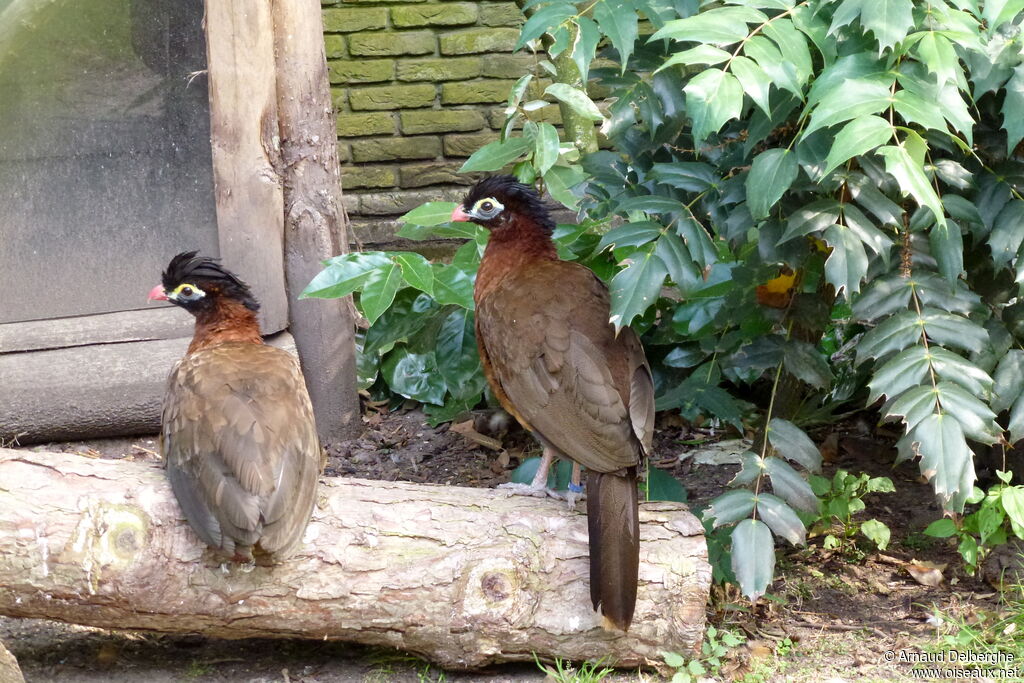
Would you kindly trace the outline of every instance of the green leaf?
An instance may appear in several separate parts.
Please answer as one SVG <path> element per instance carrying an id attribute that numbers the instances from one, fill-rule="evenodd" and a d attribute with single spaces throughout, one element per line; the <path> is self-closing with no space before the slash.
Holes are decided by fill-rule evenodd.
<path id="1" fill-rule="evenodd" d="M 765 593 L 774 573 L 775 558 L 773 537 L 769 527 L 759 520 L 746 519 L 738 523 L 731 536 L 732 542 L 732 568 L 744 596 L 753 601 L 758 600 Z"/>
<path id="2" fill-rule="evenodd" d="M 933 226 L 929 233 L 929 241 L 932 254 L 935 258 L 939 267 L 939 271 L 950 283 L 954 283 L 960 276 L 964 269 L 963 254 L 963 236 L 959 225 L 952 221 L 948 221 L 943 225 Z"/>
<path id="3" fill-rule="evenodd" d="M 867 2 L 858 1 L 861 6 L 860 18 L 862 26 L 873 33 L 879 42 L 879 53 L 903 40 L 914 23 L 912 13 L 913 5 L 911 0 L 871 0 Z M 845 0 L 848 3 L 855 0 Z"/>
<path id="4" fill-rule="evenodd" d="M 1024 350 L 1016 349 L 1010 349 L 1000 361 L 994 375 L 994 382 L 993 399 L 991 405 L 992 409 L 1000 412 L 1007 409 L 1024 394 Z"/>
<path id="5" fill-rule="evenodd" d="M 589 71 L 591 64 L 594 60 L 597 46 L 601 39 L 601 30 L 595 21 L 585 16 L 580 16 L 575 19 L 577 30 L 576 38 L 571 50 L 571 56 L 580 72 L 581 83 L 587 83 L 589 76 Z M 622 63 L 622 67 L 624 72 L 628 54 Z"/>
<path id="6" fill-rule="evenodd" d="M 953 346 L 969 352 L 976 352 L 982 350 L 989 342 L 988 332 L 978 324 L 968 318 L 929 307 L 925 307 L 922 311 L 922 318 L 925 330 L 929 339 L 943 346 Z"/>
<path id="7" fill-rule="evenodd" d="M 552 490 L 566 490 L 571 480 L 572 463 L 567 460 L 558 460 L 549 470 L 546 486 Z M 540 457 L 532 457 L 523 461 L 511 474 L 510 478 L 513 483 L 530 484 L 536 474 L 541 461 Z"/>
<path id="8" fill-rule="evenodd" d="M 433 273 L 430 262 L 420 254 L 413 252 L 393 252 L 389 254 L 400 267 L 402 275 L 406 283 L 418 290 L 433 295 Z"/>
<path id="9" fill-rule="evenodd" d="M 811 76 L 813 65 L 806 38 L 794 25 L 790 19 L 778 16 L 763 26 L 763 33 L 779 47 L 785 63 L 783 67 L 793 70 L 798 86 L 805 84 Z"/>
<path id="10" fill-rule="evenodd" d="M 533 162 L 538 172 L 542 175 L 552 167 L 558 159 L 560 151 L 560 142 L 557 129 L 551 124 L 541 122 L 538 128 L 538 134 L 534 142 L 534 151 Z"/>
<path id="11" fill-rule="evenodd" d="M 433 352 L 418 354 L 413 353 L 403 346 L 399 346 L 386 356 L 380 368 L 391 390 L 403 396 L 426 403 L 442 404 L 446 391 L 445 383 L 437 369 L 436 358 Z"/>
<path id="12" fill-rule="evenodd" d="M 795 507 L 809 513 L 815 513 L 818 508 L 818 499 L 810 485 L 800 474 L 781 458 L 769 457 L 764 460 L 765 468 L 771 480 L 773 490 L 779 496 Z"/>
<path id="13" fill-rule="evenodd" d="M 994 265 L 998 268 L 1008 264 L 1015 259 L 1024 241 L 1024 201 L 1017 198 L 1007 203 L 996 216 L 992 230 L 989 235 L 988 242 L 990 246 Z"/>
<path id="14" fill-rule="evenodd" d="M 768 116 L 772 115 L 769 99 L 772 79 L 760 66 L 751 59 L 743 56 L 738 56 L 732 59 L 730 70 L 740 83 L 744 91 L 761 110 Z M 730 53 L 721 51 L 728 58 Z M 712 64 L 717 62 L 708 62 Z"/>
<path id="15" fill-rule="evenodd" d="M 781 499 L 771 494 L 762 493 L 757 496 L 757 511 L 759 516 L 768 526 L 775 535 L 786 539 L 793 545 L 797 546 L 804 545 L 806 540 L 806 529 L 803 523 L 789 505 Z"/>
<path id="16" fill-rule="evenodd" d="M 932 367 L 936 374 L 941 378 L 958 384 L 973 396 L 988 398 L 993 387 L 993 379 L 985 372 L 969 361 L 954 353 L 940 346 L 930 346 L 929 353 Z"/>
<path id="17" fill-rule="evenodd" d="M 922 420 L 909 436 L 921 455 L 921 472 L 931 483 L 944 508 L 951 511 L 960 512 L 975 480 L 973 454 L 967 445 L 959 421 L 950 415 L 935 413 Z"/>
<path id="18" fill-rule="evenodd" d="M 803 133 L 804 138 L 816 130 L 854 119 L 878 113 L 890 106 L 891 96 L 890 88 L 891 80 L 887 83 L 878 79 L 869 80 L 854 78 L 823 94 L 820 101 L 814 109 L 808 126 Z"/>
<path id="19" fill-rule="evenodd" d="M 700 271 L 695 265 L 692 257 L 682 239 L 676 233 L 668 232 L 658 237 L 655 248 L 655 255 L 660 258 L 667 269 L 671 280 L 675 283 L 681 294 L 685 296 L 704 282 Z"/>
<path id="20" fill-rule="evenodd" d="M 1024 487 L 1018 486 L 1012 486 L 1002 489 L 1001 502 L 1006 513 L 1013 523 L 1018 527 L 1024 526 Z"/>
<path id="21" fill-rule="evenodd" d="M 444 379 L 450 393 L 455 399 L 466 399 L 480 394 L 486 382 L 482 373 L 475 336 L 473 312 L 458 307 L 446 316 L 438 332 L 436 349 L 438 369 Z"/>
<path id="22" fill-rule="evenodd" d="M 703 514 L 703 518 L 713 522 L 713 528 L 729 524 L 747 517 L 753 512 L 756 502 L 756 498 L 752 491 L 745 489 L 729 490 L 715 498 Z"/>
<path id="23" fill-rule="evenodd" d="M 866 333 L 857 346 L 857 362 L 861 363 L 868 358 L 880 358 L 889 353 L 902 350 L 920 340 L 922 320 L 914 311 L 905 311 L 886 319 L 880 324 Z"/>
<path id="24" fill-rule="evenodd" d="M 679 481 L 670 474 L 658 468 L 649 466 L 647 472 L 647 501 L 664 501 L 685 503 L 687 499 L 687 492 Z"/>
<path id="25" fill-rule="evenodd" d="M 619 62 L 622 74 L 625 72 L 638 35 L 638 15 L 634 8 L 620 0 L 605 0 L 594 5 L 593 15 L 602 33 L 606 36 L 620 56 Z"/>
<path id="26" fill-rule="evenodd" d="M 941 538 L 949 538 L 957 532 L 956 526 L 952 519 L 944 518 L 933 522 L 927 526 L 923 533 L 929 536 Z"/>
<path id="27" fill-rule="evenodd" d="M 923 170 L 923 157 L 928 145 L 917 134 L 909 131 L 904 145 L 882 146 L 876 151 L 885 158 L 886 171 L 895 177 L 903 194 L 909 194 L 922 206 L 929 208 L 935 216 L 938 225 L 945 225 L 946 221 L 939 198 Z M 923 146 L 919 156 L 916 160 L 912 155 L 915 146 Z"/>
<path id="28" fill-rule="evenodd" d="M 521 158 L 532 146 L 531 141 L 521 136 L 504 140 L 497 140 L 485 145 L 471 155 L 459 169 L 460 174 L 475 171 L 496 171 Z"/>
<path id="29" fill-rule="evenodd" d="M 827 175 L 838 166 L 855 157 L 866 153 L 882 145 L 893 137 L 894 132 L 891 123 L 876 115 L 870 114 L 855 118 L 845 125 L 837 134 L 830 149 L 823 174 Z"/>
<path id="30" fill-rule="evenodd" d="M 716 186 L 720 179 L 711 165 L 701 162 L 691 162 L 678 161 L 670 163 L 654 163 L 648 173 L 648 177 L 657 181 L 688 192 L 703 192 Z"/>
<path id="31" fill-rule="evenodd" d="M 875 370 L 869 384 L 870 392 L 868 402 L 872 403 L 884 395 L 891 398 L 898 396 L 908 389 L 920 384 L 928 374 L 930 366 L 930 355 L 927 349 L 922 345 L 915 345 L 903 351 Z"/>
<path id="32" fill-rule="evenodd" d="M 929 384 L 914 387 L 907 391 L 891 404 L 887 412 L 886 417 L 902 417 L 907 429 L 911 430 L 927 417 L 935 412 L 936 404 L 936 390 Z"/>
<path id="33" fill-rule="evenodd" d="M 731 74 L 716 68 L 704 70 L 691 79 L 684 88 L 686 95 L 686 110 L 690 113 L 694 140 L 701 143 L 711 134 L 716 133 L 727 121 L 740 116 L 743 100 L 743 90 L 738 80 Z"/>
<path id="34" fill-rule="evenodd" d="M 357 331 L 355 340 L 356 352 L 356 369 L 358 389 L 362 390 L 367 389 L 375 383 L 379 374 L 380 362 L 380 357 L 377 353 L 371 352 L 365 352 L 363 346 L 363 335 L 362 331 Z"/>
<path id="35" fill-rule="evenodd" d="M 846 226 L 836 224 L 826 227 L 823 237 L 832 249 L 825 263 L 825 278 L 835 288 L 837 295 L 844 291 L 848 299 L 860 290 L 860 282 L 866 276 L 869 263 L 863 244 L 858 235 Z"/>
<path id="36" fill-rule="evenodd" d="M 793 64 L 785 60 L 782 54 L 773 42 L 764 37 L 757 35 L 748 39 L 744 47 L 744 51 L 747 57 L 753 59 L 777 87 L 788 91 L 798 98 L 803 99 L 803 92 Z"/>
<path id="37" fill-rule="evenodd" d="M 664 26 L 651 36 L 650 41 L 665 38 L 724 46 L 743 40 L 748 34 L 747 23 L 764 24 L 768 19 L 764 13 L 750 8 L 740 7 L 722 7 L 701 12 L 685 18 L 666 22 Z"/>
<path id="38" fill-rule="evenodd" d="M 810 472 L 818 472 L 821 468 L 821 455 L 817 448 L 807 435 L 801 429 L 791 422 L 778 418 L 773 418 L 770 422 L 766 431 L 768 440 L 781 456 L 798 463 Z"/>
<path id="39" fill-rule="evenodd" d="M 473 311 L 474 306 L 473 299 L 473 282 L 467 274 L 455 267 L 438 264 L 433 264 L 434 276 L 434 297 L 440 304 L 454 304 Z"/>
<path id="40" fill-rule="evenodd" d="M 332 258 L 324 269 L 314 278 L 300 295 L 300 298 L 337 298 L 346 296 L 363 286 L 375 271 L 389 267 L 392 261 L 384 252 L 353 252 Z"/>
<path id="41" fill-rule="evenodd" d="M 910 35 L 911 40 L 920 35 L 920 38 L 914 45 L 921 62 L 926 66 L 929 72 L 935 74 L 940 85 L 949 82 L 957 84 L 963 80 L 963 71 L 954 47 L 950 40 L 938 31 L 928 30 Z"/>
<path id="42" fill-rule="evenodd" d="M 973 395 L 968 393 L 960 386 L 947 381 L 941 381 L 936 385 L 938 399 L 944 409 L 957 420 L 964 433 L 970 438 L 986 444 L 992 444 L 998 441 L 1002 435 L 1002 431 L 995 421 L 995 415 L 988 406 Z"/>
<path id="43" fill-rule="evenodd" d="M 947 123 L 933 101 L 929 102 L 922 97 L 908 90 L 901 90 L 895 93 L 893 100 L 894 108 L 906 122 L 919 124 L 926 129 L 930 129 L 945 133 L 947 129 Z"/>
<path id="44" fill-rule="evenodd" d="M 762 219 L 790 187 L 797 176 L 798 170 L 796 155 L 787 149 L 775 148 L 764 151 L 755 157 L 745 181 L 748 205 L 752 217 L 756 220 Z"/>
<path id="45" fill-rule="evenodd" d="M 661 652 L 663 659 L 668 666 L 674 669 L 678 669 L 684 667 L 686 664 L 686 659 L 678 654 L 670 652 Z"/>
<path id="46" fill-rule="evenodd" d="M 452 421 L 462 415 L 470 412 L 480 401 L 483 393 L 479 393 L 468 398 L 457 398 L 449 396 L 443 405 L 439 406 L 432 404 L 424 404 L 423 411 L 427 419 L 427 423 L 432 427 L 436 427 L 442 423 Z"/>
<path id="47" fill-rule="evenodd" d="M 650 221 L 643 221 L 639 222 L 626 223 L 611 230 L 603 235 L 597 247 L 598 252 L 612 245 L 616 248 L 628 246 L 637 247 L 657 239 L 665 229 L 663 225 Z"/>
<path id="48" fill-rule="evenodd" d="M 786 229 L 778 244 L 782 244 L 794 238 L 817 232 L 821 232 L 838 221 L 841 205 L 833 199 L 820 199 L 812 202 L 808 205 L 797 210 L 789 217 Z"/>
<path id="49" fill-rule="evenodd" d="M 553 83 L 546 88 L 544 92 L 554 97 L 567 105 L 574 111 L 585 118 L 595 121 L 604 121 L 604 116 L 586 93 L 565 83 Z"/>
<path id="50" fill-rule="evenodd" d="M 362 287 L 359 303 L 364 315 L 371 325 L 375 322 L 386 309 L 390 307 L 401 284 L 402 280 L 401 269 L 395 263 L 391 262 L 390 266 L 373 271 Z"/>
<path id="51" fill-rule="evenodd" d="M 529 41 L 538 39 L 545 33 L 553 33 L 554 29 L 562 24 L 577 13 L 575 6 L 571 3 L 553 3 L 536 10 L 531 14 L 522 27 L 519 39 L 512 51 L 517 51 L 526 45 Z"/>
<path id="52" fill-rule="evenodd" d="M 834 376 L 826 361 L 814 346 L 806 342 L 795 340 L 791 340 L 783 346 L 785 367 L 789 372 L 802 381 L 814 387 L 821 389 L 828 388 L 834 380 Z"/>
<path id="53" fill-rule="evenodd" d="M 410 211 L 399 218 L 399 221 L 427 227 L 439 225 L 450 221 L 453 212 L 457 206 L 457 202 L 428 202 Z"/>
<path id="54" fill-rule="evenodd" d="M 701 64 L 712 65 L 730 60 L 731 53 L 718 47 L 702 44 L 684 51 L 676 53 L 658 67 L 656 73 L 680 64 L 688 66 Z"/>
<path id="55" fill-rule="evenodd" d="M 1024 63 L 1014 67 L 1013 74 L 1004 87 L 1006 93 L 1001 111 L 1003 122 L 1003 128 L 1007 134 L 1007 154 L 1012 155 L 1013 151 L 1024 137 L 1024 117 L 1020 116 L 1020 112 L 1024 110 Z"/>
<path id="56" fill-rule="evenodd" d="M 546 188 L 551 197 L 569 209 L 575 211 L 579 204 L 579 198 L 573 194 L 572 189 L 581 184 L 585 178 L 583 170 L 578 165 L 568 166 L 554 165 L 543 175 Z"/>
<path id="57" fill-rule="evenodd" d="M 366 353 L 378 355 L 390 351 L 396 342 L 407 341 L 424 328 L 426 322 L 432 319 L 440 307 L 431 296 L 410 288 L 406 288 L 399 291 L 392 304 L 365 333 L 363 348 Z"/>
<path id="58" fill-rule="evenodd" d="M 871 519 L 862 523 L 860 529 L 861 533 L 874 543 L 879 550 L 885 550 L 891 538 L 891 531 L 887 525 L 875 519 Z"/>
<path id="59" fill-rule="evenodd" d="M 655 303 L 668 272 L 660 258 L 654 254 L 654 244 L 637 251 L 625 260 L 626 267 L 615 275 L 610 284 L 611 303 L 610 320 L 617 331 L 631 323 L 635 317 L 642 315 Z"/>

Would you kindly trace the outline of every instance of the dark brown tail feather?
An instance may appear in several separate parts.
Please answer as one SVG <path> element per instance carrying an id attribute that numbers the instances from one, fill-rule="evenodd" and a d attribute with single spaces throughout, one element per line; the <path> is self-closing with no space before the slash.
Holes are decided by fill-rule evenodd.
<path id="1" fill-rule="evenodd" d="M 591 599 L 595 610 L 600 607 L 606 620 L 623 631 L 628 630 L 634 611 L 637 592 L 639 557 L 639 535 L 637 477 L 635 468 L 629 468 L 625 475 L 588 472 L 587 489 L 587 507 L 589 534 L 590 580 Z"/>

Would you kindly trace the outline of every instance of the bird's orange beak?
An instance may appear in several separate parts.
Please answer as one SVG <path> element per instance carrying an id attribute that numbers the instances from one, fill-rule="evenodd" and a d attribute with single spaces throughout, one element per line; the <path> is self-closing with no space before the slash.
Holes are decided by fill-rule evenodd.
<path id="1" fill-rule="evenodd" d="M 460 205 L 453 210 L 450 220 L 454 222 L 471 222 L 472 218 L 464 212 L 463 207 Z"/>
<path id="2" fill-rule="evenodd" d="M 157 285 L 152 289 L 151 289 L 148 295 L 148 300 L 164 301 L 169 300 L 162 285 Z"/>

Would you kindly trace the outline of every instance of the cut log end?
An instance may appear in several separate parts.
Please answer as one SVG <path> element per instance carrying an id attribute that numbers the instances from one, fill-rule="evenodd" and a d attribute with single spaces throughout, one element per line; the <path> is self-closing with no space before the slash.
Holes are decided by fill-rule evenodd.
<path id="1" fill-rule="evenodd" d="M 497 662 L 559 657 L 574 660 L 605 658 L 621 666 L 658 665 L 663 651 L 688 652 L 699 646 L 711 576 L 701 524 L 681 506 L 664 502 L 640 505 L 641 556 L 636 613 L 628 633 L 605 630 L 590 606 L 585 516 L 557 502 L 506 496 L 493 490 L 334 478 L 322 479 L 318 502 L 301 551 L 280 566 L 224 567 L 188 528 L 158 465 L 0 449 L 0 615 L 54 619 L 99 627 L 197 633 L 224 638 L 273 637 L 329 639 L 388 646 L 414 652 L 448 669 L 473 669 Z"/>

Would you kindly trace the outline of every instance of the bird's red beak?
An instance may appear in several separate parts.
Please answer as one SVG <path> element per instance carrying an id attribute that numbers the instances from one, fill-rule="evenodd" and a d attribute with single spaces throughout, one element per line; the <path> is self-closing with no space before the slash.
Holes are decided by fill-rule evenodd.
<path id="1" fill-rule="evenodd" d="M 471 222 L 472 218 L 464 212 L 463 207 L 460 205 L 453 210 L 450 220 L 454 222 Z"/>
<path id="2" fill-rule="evenodd" d="M 164 301 L 169 300 L 165 293 L 164 287 L 161 285 L 157 285 L 148 293 L 148 300 Z"/>

